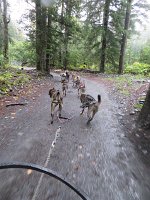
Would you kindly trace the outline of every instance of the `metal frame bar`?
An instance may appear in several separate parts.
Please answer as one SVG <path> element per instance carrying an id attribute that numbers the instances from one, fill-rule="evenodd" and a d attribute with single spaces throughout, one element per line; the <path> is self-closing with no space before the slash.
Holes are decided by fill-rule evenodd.
<path id="1" fill-rule="evenodd" d="M 84 192 L 80 189 L 75 187 L 72 183 L 69 182 L 64 178 L 60 175 L 54 171 L 44 167 L 42 167 L 38 165 L 29 163 L 19 162 L 14 162 L 10 163 L 0 163 L 0 169 L 9 169 L 13 168 L 24 169 L 29 169 L 43 173 L 56 179 L 68 186 L 70 188 L 84 200 L 90 200 L 90 199 L 85 192 Z"/>

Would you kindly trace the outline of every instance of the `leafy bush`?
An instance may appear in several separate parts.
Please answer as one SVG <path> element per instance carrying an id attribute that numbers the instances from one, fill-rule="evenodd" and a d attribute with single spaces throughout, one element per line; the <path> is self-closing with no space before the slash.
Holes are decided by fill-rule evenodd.
<path id="1" fill-rule="evenodd" d="M 13 63 L 19 64 L 26 63 L 31 64 L 35 64 L 35 48 L 34 50 L 30 42 L 28 41 L 18 41 L 16 42 L 11 45 L 10 46 L 9 54 L 10 58 L 10 61 Z"/>
<path id="2" fill-rule="evenodd" d="M 22 85 L 29 82 L 29 76 L 28 76 L 24 74 L 20 74 L 16 80 L 14 81 L 14 85 L 19 85 L 17 86 Z"/>
<path id="3" fill-rule="evenodd" d="M 137 62 L 133 63 L 133 65 L 130 65 L 126 67 L 124 72 L 127 73 L 135 74 L 139 74 L 148 75 L 150 72 L 150 65 L 148 64 L 140 63 Z"/>
<path id="4" fill-rule="evenodd" d="M 10 72 L 6 72 L 8 71 L 1 73 L 0 76 L 0 90 L 4 92 L 6 92 L 10 89 L 12 82 L 11 84 L 11 79 L 13 76 L 14 75 Z"/>
<path id="5" fill-rule="evenodd" d="M 82 64 L 84 65 L 80 65 L 79 68 L 80 69 L 86 69 L 86 65 Z"/>
<path id="6" fill-rule="evenodd" d="M 140 62 L 150 64 L 150 41 L 145 45 L 147 46 L 143 46 L 145 47 L 141 50 L 139 60 Z"/>
<path id="7" fill-rule="evenodd" d="M 0 91 L 5 92 L 3 93 L 7 93 L 11 88 L 12 90 L 13 86 L 17 86 L 22 85 L 28 82 L 29 82 L 30 78 L 29 75 L 25 74 L 20 71 L 12 69 L 9 68 L 8 70 L 3 72 L 4 71 L 1 71 L 0 76 Z"/>

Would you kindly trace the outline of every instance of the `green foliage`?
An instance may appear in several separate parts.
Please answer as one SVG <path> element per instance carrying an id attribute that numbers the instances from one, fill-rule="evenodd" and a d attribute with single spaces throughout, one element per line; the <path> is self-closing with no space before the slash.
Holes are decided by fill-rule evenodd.
<path id="1" fill-rule="evenodd" d="M 15 43 L 11 44 L 10 47 L 9 53 L 10 59 L 12 63 L 17 62 L 21 65 L 23 63 L 28 63 L 28 65 L 31 64 L 35 64 L 35 51 L 30 42 L 28 41 L 15 41 Z"/>
<path id="2" fill-rule="evenodd" d="M 98 69 L 100 65 L 100 58 L 102 46 L 102 37 L 104 32 L 102 20 L 104 11 L 105 0 L 99 1 L 100 0 L 92 1 L 93 0 L 81 1 L 77 0 L 67 1 L 58 0 L 56 4 L 54 4 L 46 10 L 41 6 L 38 14 L 37 10 L 31 9 L 28 15 L 26 15 L 26 20 L 22 18 L 22 22 L 26 21 L 30 19 L 30 23 L 27 24 L 26 29 L 30 42 L 26 41 L 21 42 L 21 36 L 16 38 L 15 35 L 16 31 L 15 27 L 11 28 L 10 34 L 13 38 L 10 48 L 10 60 L 15 64 L 20 64 L 27 61 L 30 64 L 34 64 L 36 60 L 35 55 L 37 52 L 37 63 L 44 66 L 40 69 L 48 69 L 49 66 L 62 67 L 66 66 L 70 68 L 77 69 L 77 68 L 82 69 L 86 68 L 94 70 Z M 106 52 L 106 72 L 111 73 L 117 73 L 120 53 L 120 43 L 124 30 L 124 21 L 126 10 L 127 1 L 123 0 L 110 0 L 110 7 L 108 29 L 106 32 L 107 37 Z M 149 57 L 150 53 L 148 47 L 141 52 L 134 49 L 129 46 L 126 57 L 126 64 L 130 64 L 136 61 L 149 64 Z M 141 5 L 143 10 L 147 7 L 145 0 L 143 0 L 143 3 L 137 3 L 133 2 L 131 17 L 131 21 L 128 33 L 128 39 L 131 35 L 131 31 L 133 34 L 135 19 L 140 18 L 141 10 L 137 12 Z M 127 66 L 126 72 L 131 71 Z M 40 5 L 40 1 L 34 1 L 37 3 Z M 38 32 L 40 38 L 36 37 Z M 36 19 L 37 13 L 39 17 Z M 40 44 L 39 49 L 37 44 Z M 81 16 L 85 13 L 84 17 Z M 141 73 L 147 73 L 146 71 Z M 47 58 L 47 60 L 42 58 Z M 86 66 L 83 64 L 86 63 Z"/>
<path id="3" fill-rule="evenodd" d="M 137 62 L 133 63 L 133 65 L 130 65 L 125 68 L 125 73 L 138 74 L 148 75 L 150 72 L 150 65 L 148 64 L 140 63 Z"/>
<path id="4" fill-rule="evenodd" d="M 18 86 L 21 85 L 28 83 L 30 79 L 29 76 L 28 76 L 25 74 L 21 74 L 17 76 L 19 77 L 14 81 L 13 85 L 17 86 L 18 84 Z"/>
<path id="5" fill-rule="evenodd" d="M 150 29 L 148 28 L 143 32 L 142 32 L 138 35 L 134 35 L 128 42 L 128 44 L 126 52 L 125 62 L 127 67 L 125 70 L 126 73 L 140 74 L 145 74 L 150 76 L 149 68 L 150 66 Z M 138 64 L 136 63 L 140 63 L 141 64 Z M 147 63 L 147 67 L 146 65 Z"/>
<path id="6" fill-rule="evenodd" d="M 74 39 L 74 44 L 70 44 L 69 47 L 69 51 L 68 60 L 70 65 L 75 67 L 78 68 L 86 62 L 87 62 L 88 59 L 87 58 L 84 51 L 84 45 L 80 39 L 80 43 L 81 41 L 80 45 L 77 40 L 76 42 Z"/>
<path id="7" fill-rule="evenodd" d="M 9 72 L 6 71 L 6 72 L 0 74 L 0 90 L 4 92 L 8 92 L 11 87 L 11 86 L 13 83 L 11 81 L 12 76 L 13 78 L 13 74 Z"/>
<path id="8" fill-rule="evenodd" d="M 130 93 L 127 89 L 123 89 L 119 91 L 121 92 L 120 93 L 124 95 L 125 96 L 129 96 L 130 94 Z"/>
<path id="9" fill-rule="evenodd" d="M 16 41 L 23 41 L 24 39 L 23 33 L 17 28 L 16 24 L 11 21 L 10 20 L 9 27 L 9 42 L 12 43 Z"/>
<path id="10" fill-rule="evenodd" d="M 142 109 L 143 105 L 143 104 L 136 103 L 135 105 L 134 103 L 134 108 L 138 110 L 139 111 Z"/>
<path id="11" fill-rule="evenodd" d="M 150 65 L 150 45 L 149 47 L 150 42 L 149 41 L 140 52 L 140 57 L 139 61 L 143 63 L 146 63 Z"/>
<path id="12" fill-rule="evenodd" d="M 30 78 L 29 75 L 25 74 L 21 71 L 19 70 L 13 69 L 9 67 L 9 68 L 6 69 L 6 68 L 1 69 L 0 78 L 0 91 L 7 93 L 7 92 L 15 86 L 15 87 L 17 86 L 24 85 L 24 84 L 29 82 Z"/>

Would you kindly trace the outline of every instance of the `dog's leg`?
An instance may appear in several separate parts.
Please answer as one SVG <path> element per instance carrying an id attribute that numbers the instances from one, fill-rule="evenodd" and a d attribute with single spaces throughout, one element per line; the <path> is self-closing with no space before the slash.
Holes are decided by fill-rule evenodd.
<path id="1" fill-rule="evenodd" d="M 90 116 L 87 122 L 88 125 L 93 119 L 95 114 L 93 111 L 91 118 Z"/>
<path id="2" fill-rule="evenodd" d="M 78 98 L 80 94 L 79 92 L 80 90 L 78 87 Z"/>
<path id="3" fill-rule="evenodd" d="M 64 87 L 63 96 L 66 96 L 66 91 Z"/>
<path id="4" fill-rule="evenodd" d="M 96 110 L 95 112 L 94 108 L 91 107 L 91 109 L 90 107 L 87 114 L 88 118 L 87 124 L 89 124 L 93 119 L 96 113 Z"/>
<path id="5" fill-rule="evenodd" d="M 52 121 L 51 119 L 51 124 L 53 124 L 53 121 L 54 115 L 55 114 L 51 113 Z"/>
<path id="6" fill-rule="evenodd" d="M 61 102 L 59 105 L 58 112 L 58 117 L 61 117 L 62 106 Z"/>
<path id="7" fill-rule="evenodd" d="M 92 107 L 90 107 L 92 106 L 88 107 L 87 118 L 88 118 L 87 125 L 92 119 L 92 115 L 91 117 L 92 113 Z"/>
<path id="8" fill-rule="evenodd" d="M 63 86 L 63 96 L 65 96 L 65 88 Z"/>
<path id="9" fill-rule="evenodd" d="M 51 119 L 51 124 L 53 124 L 54 114 L 54 103 L 51 103 L 51 115 L 52 121 Z"/>
<path id="10" fill-rule="evenodd" d="M 74 81 L 73 79 L 73 83 L 72 87 L 74 87 Z"/>
<path id="11" fill-rule="evenodd" d="M 82 115 L 84 111 L 84 107 L 80 113 L 80 115 Z"/>

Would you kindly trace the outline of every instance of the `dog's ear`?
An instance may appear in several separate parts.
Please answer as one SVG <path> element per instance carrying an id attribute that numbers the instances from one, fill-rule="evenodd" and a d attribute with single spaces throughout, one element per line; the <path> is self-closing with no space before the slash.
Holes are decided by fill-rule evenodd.
<path id="1" fill-rule="evenodd" d="M 56 89 L 53 88 L 49 90 L 49 96 L 52 97 L 52 91 Z"/>

